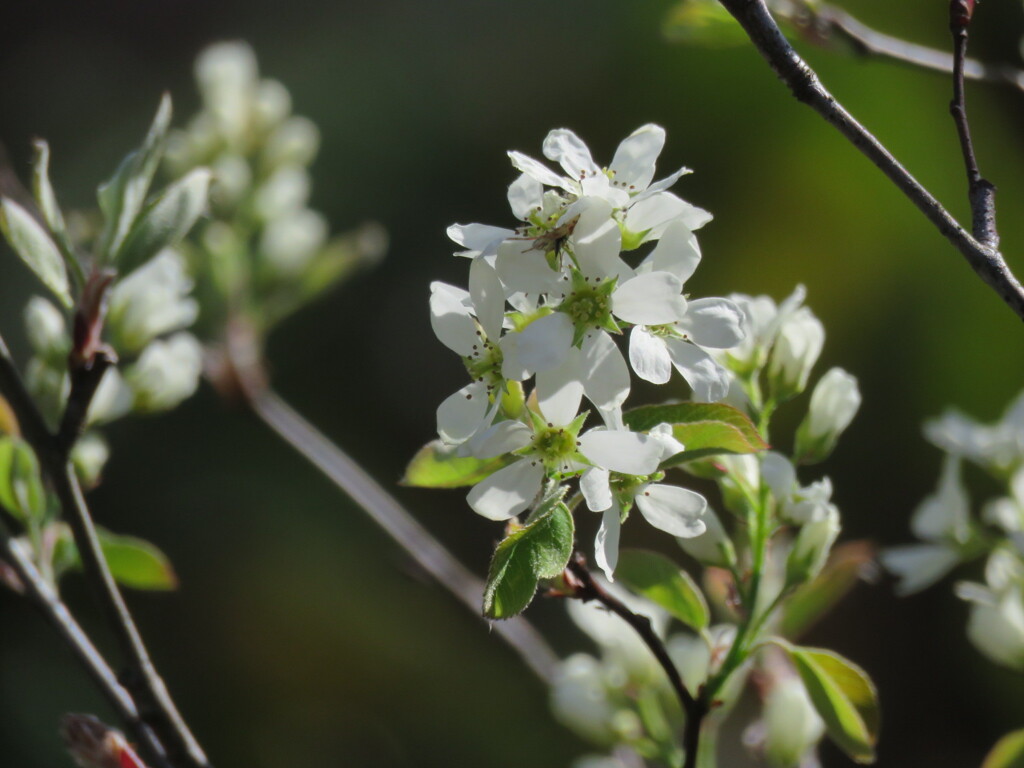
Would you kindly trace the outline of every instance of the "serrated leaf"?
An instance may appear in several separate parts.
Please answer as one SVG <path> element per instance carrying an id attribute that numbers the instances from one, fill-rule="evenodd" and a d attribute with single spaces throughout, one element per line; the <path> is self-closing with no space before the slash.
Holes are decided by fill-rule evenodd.
<path id="1" fill-rule="evenodd" d="M 0 201 L 0 228 L 11 247 L 41 281 L 61 302 L 64 306 L 70 308 L 72 304 L 66 266 L 63 257 L 58 248 L 44 228 L 21 206 L 9 199 L 5 198 Z"/>
<path id="2" fill-rule="evenodd" d="M 572 514 L 564 504 L 558 503 L 546 514 L 513 533 L 499 544 L 492 559 L 484 594 L 484 616 L 494 619 L 506 619 L 521 613 L 533 599 L 540 579 L 555 578 L 563 572 L 568 563 L 573 547 L 574 525 Z"/>
<path id="3" fill-rule="evenodd" d="M 739 410 L 725 404 L 684 402 L 673 404 L 640 407 L 625 413 L 623 418 L 627 427 L 639 431 L 645 431 L 663 423 L 672 425 L 674 437 L 684 445 L 686 451 L 676 455 L 663 462 L 663 466 L 672 466 L 695 459 L 723 453 L 754 453 L 768 448 L 749 418 Z"/>
<path id="4" fill-rule="evenodd" d="M 0 438 L 0 505 L 21 521 L 40 520 L 46 515 L 46 497 L 36 456 L 27 443 L 16 437 L 5 436 Z"/>
<path id="5" fill-rule="evenodd" d="M 986 757 L 981 768 L 1024 768 L 1024 729 L 1008 733 L 998 741 Z"/>
<path id="6" fill-rule="evenodd" d="M 663 32 L 670 41 L 713 47 L 733 46 L 747 43 L 748 39 L 743 29 L 729 13 L 715 0 L 684 0 L 671 9 L 663 25 Z"/>
<path id="7" fill-rule="evenodd" d="M 166 93 L 162 98 L 156 114 L 142 146 L 124 159 L 112 177 L 98 188 L 98 200 L 106 221 L 99 252 L 109 261 L 119 250 L 144 205 L 151 183 L 163 154 L 164 143 L 171 117 L 171 101 Z"/>
<path id="8" fill-rule="evenodd" d="M 832 651 L 789 646 L 787 650 L 804 683 L 815 709 L 825 723 L 828 735 L 853 760 L 861 764 L 874 762 L 880 717 L 876 690 L 866 673 L 858 667 Z"/>
<path id="9" fill-rule="evenodd" d="M 629 588 L 664 608 L 675 618 L 694 629 L 701 630 L 708 626 L 710 619 L 709 608 L 702 593 L 689 575 L 668 558 L 658 553 L 642 550 L 630 549 L 621 551 L 614 575 Z"/>
<path id="10" fill-rule="evenodd" d="M 145 264 L 164 248 L 175 245 L 186 236 L 207 206 L 208 191 L 211 174 L 207 168 L 198 168 L 168 187 L 140 213 L 128 233 L 114 261 L 114 265 L 123 277 Z"/>
<path id="11" fill-rule="evenodd" d="M 863 568 L 874 559 L 874 548 L 867 541 L 855 541 L 842 544 L 834 549 L 827 564 L 817 578 L 799 588 L 786 600 L 781 619 L 780 632 L 785 638 L 796 639 L 842 600 L 857 583 Z"/>
<path id="12" fill-rule="evenodd" d="M 510 463 L 514 458 L 503 456 L 486 459 L 478 459 L 474 457 L 460 457 L 455 455 L 455 448 L 436 440 L 429 443 L 417 452 L 407 467 L 401 485 L 428 488 L 455 488 L 474 485 Z"/>

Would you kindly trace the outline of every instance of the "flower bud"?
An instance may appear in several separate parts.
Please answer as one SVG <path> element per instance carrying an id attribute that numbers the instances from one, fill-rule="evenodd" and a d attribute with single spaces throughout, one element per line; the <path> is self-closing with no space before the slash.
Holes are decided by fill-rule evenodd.
<path id="1" fill-rule="evenodd" d="M 107 324 L 114 334 L 116 347 L 122 351 L 138 352 L 157 336 L 189 326 L 196 319 L 199 310 L 197 302 L 189 297 L 193 284 L 186 271 L 184 259 L 174 250 L 165 249 L 149 262 L 118 283 L 112 290 Z"/>
<path id="2" fill-rule="evenodd" d="M 796 436 L 796 454 L 803 463 L 814 463 L 822 460 L 830 454 L 842 432 L 849 426 L 861 403 L 861 396 L 857 386 L 856 378 L 839 368 L 831 368 L 818 382 L 811 396 L 808 414 L 799 426 Z"/>
<path id="3" fill-rule="evenodd" d="M 786 400 L 802 392 L 806 387 L 810 372 L 821 352 L 825 334 L 823 326 L 808 308 L 802 307 L 784 319 L 779 329 L 772 351 L 768 372 L 772 396 L 777 401 Z"/>
<path id="4" fill-rule="evenodd" d="M 188 333 L 179 333 L 166 340 L 154 342 L 147 347 L 137 362 L 128 371 L 126 378 L 135 395 L 135 407 L 142 411 L 158 411 L 172 408 L 193 394 L 197 387 L 202 368 L 202 350 L 197 340 Z"/>
<path id="5" fill-rule="evenodd" d="M 799 768 L 806 754 L 815 747 L 824 734 L 824 724 L 814 707 L 801 680 L 795 676 L 788 675 L 775 681 L 767 695 L 764 704 L 765 754 L 770 764 L 776 768 Z"/>
<path id="6" fill-rule="evenodd" d="M 815 578 L 824 566 L 832 546 L 840 532 L 839 513 L 835 506 L 830 504 L 820 518 L 813 520 L 802 527 L 796 537 L 786 562 L 786 587 L 795 586 Z"/>
<path id="7" fill-rule="evenodd" d="M 319 130 L 310 120 L 299 116 L 293 116 L 281 124 L 269 137 L 263 151 L 263 159 L 267 166 L 272 168 L 285 164 L 308 165 L 314 158 L 319 148 Z"/>
<path id="8" fill-rule="evenodd" d="M 70 340 L 63 314 L 49 301 L 40 297 L 31 297 L 25 309 L 25 323 L 29 341 L 38 356 L 50 362 L 56 362 L 62 366 L 70 348 Z"/>
<path id="9" fill-rule="evenodd" d="M 204 50 L 196 60 L 195 74 L 207 110 L 214 118 L 222 134 L 232 142 L 239 141 L 249 126 L 258 74 L 258 67 L 254 53 L 247 44 L 239 42 L 227 42 L 213 45 Z"/>
<path id="10" fill-rule="evenodd" d="M 967 629 L 968 637 L 979 651 L 996 663 L 1017 670 L 1024 670 L 1024 603 L 1019 585 L 997 592 L 972 584 L 962 584 L 958 586 L 958 595 L 972 603 Z"/>
<path id="11" fill-rule="evenodd" d="M 100 479 L 104 467 L 109 457 L 109 448 L 105 441 L 98 434 L 90 432 L 84 435 L 76 442 L 71 454 L 71 458 L 78 477 L 83 486 L 88 489 L 97 485 Z"/>

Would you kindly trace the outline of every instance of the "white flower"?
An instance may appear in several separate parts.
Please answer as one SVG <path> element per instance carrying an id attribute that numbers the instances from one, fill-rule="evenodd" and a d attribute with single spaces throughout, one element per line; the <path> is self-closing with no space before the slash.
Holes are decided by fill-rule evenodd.
<path id="1" fill-rule="evenodd" d="M 145 349 L 137 362 L 128 369 L 126 379 L 135 394 L 135 405 L 137 409 L 145 411 L 169 410 L 193 394 L 197 387 L 202 370 L 202 349 L 198 341 L 188 333 L 179 333 L 167 339 L 153 342 Z"/>
<path id="2" fill-rule="evenodd" d="M 114 333 L 116 347 L 131 352 L 139 352 L 151 341 L 161 335 L 188 327 L 195 321 L 199 310 L 198 303 L 189 296 L 193 286 L 183 257 L 172 249 L 165 249 L 154 258 L 115 285 L 111 293 L 107 323 Z"/>
<path id="3" fill-rule="evenodd" d="M 601 744 L 610 742 L 616 709 L 609 699 L 604 672 L 599 661 L 593 657 L 582 653 L 578 653 L 571 656 L 559 665 L 551 690 L 551 706 L 558 720 L 586 738 Z"/>
<path id="4" fill-rule="evenodd" d="M 838 510 L 830 504 L 821 516 L 803 525 L 796 536 L 786 562 L 786 585 L 797 585 L 815 578 L 823 568 L 833 545 L 840 531 L 839 516 Z"/>
<path id="5" fill-rule="evenodd" d="M 764 295 L 753 297 L 743 294 L 732 294 L 728 297 L 739 306 L 745 317 L 746 336 L 741 342 L 718 355 L 721 360 L 727 364 L 729 368 L 743 375 L 748 375 L 765 364 L 783 322 L 803 304 L 806 292 L 803 285 L 798 285 L 792 294 L 778 305 L 769 297 Z"/>
<path id="6" fill-rule="evenodd" d="M 991 471 L 1003 474 L 1012 471 L 1024 461 L 1024 392 L 1009 405 L 1001 420 L 991 425 L 984 425 L 953 410 L 940 417 L 925 424 L 925 438 L 943 450 L 970 460 Z"/>
<path id="7" fill-rule="evenodd" d="M 777 768 L 799 768 L 808 752 L 813 750 L 824 734 L 824 723 L 816 711 L 800 678 L 795 675 L 787 675 L 775 680 L 769 690 L 764 702 L 765 752 L 771 765 Z"/>
<path id="8" fill-rule="evenodd" d="M 972 604 L 967 631 L 969 639 L 984 654 L 997 663 L 1018 670 L 1024 670 L 1024 572 L 1024 565 L 1017 555 L 1005 549 L 997 549 L 990 557 L 986 565 L 986 585 L 971 583 L 961 583 L 957 585 L 957 595 Z"/>
<path id="9" fill-rule="evenodd" d="M 831 368 L 818 382 L 811 396 L 809 411 L 797 430 L 796 443 L 796 455 L 806 462 L 822 460 L 831 452 L 842 432 L 849 426 L 861 403 L 861 396 L 857 386 L 856 378 L 839 368 Z"/>

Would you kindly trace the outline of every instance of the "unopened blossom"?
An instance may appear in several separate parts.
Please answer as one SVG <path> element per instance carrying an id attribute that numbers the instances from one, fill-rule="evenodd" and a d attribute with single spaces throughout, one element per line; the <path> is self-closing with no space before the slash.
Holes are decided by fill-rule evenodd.
<path id="1" fill-rule="evenodd" d="M 754 296 L 743 294 L 731 294 L 728 298 L 741 308 L 745 319 L 746 337 L 736 345 L 718 354 L 719 358 L 732 370 L 743 376 L 747 376 L 767 363 L 769 353 L 776 340 L 781 325 L 798 309 L 802 306 L 807 293 L 803 285 L 798 285 L 790 296 L 778 304 L 770 297 L 764 295 Z"/>
<path id="2" fill-rule="evenodd" d="M 971 611 L 967 631 L 969 639 L 983 653 L 996 663 L 1018 670 L 1024 670 L 1024 565 L 1016 554 L 1004 549 L 996 549 L 987 561 L 985 572 L 986 584 L 962 583 L 957 585 L 957 595 L 971 604 Z"/>
<path id="3" fill-rule="evenodd" d="M 158 340 L 147 346 L 137 362 L 128 369 L 125 378 L 135 395 L 135 406 L 138 410 L 147 411 L 166 410 L 172 408 L 193 394 L 197 388 L 202 370 L 202 349 L 198 341 L 188 333 L 180 332 L 165 340 Z"/>
<path id="4" fill-rule="evenodd" d="M 190 296 L 193 286 L 183 257 L 174 249 L 165 249 L 154 258 L 115 285 L 111 292 L 107 324 L 113 331 L 117 348 L 123 351 L 139 352 L 151 341 L 159 336 L 188 327 L 195 321 L 199 311 L 198 303 Z"/>
<path id="5" fill-rule="evenodd" d="M 824 723 L 818 714 L 800 678 L 793 673 L 775 678 L 765 698 L 763 721 L 765 732 L 764 751 L 769 763 L 775 768 L 801 768 L 809 752 L 813 751 L 825 733 Z"/>
<path id="6" fill-rule="evenodd" d="M 810 373 L 820 354 L 824 341 L 824 327 L 808 308 L 801 307 L 784 318 L 780 326 L 773 346 L 768 368 L 769 382 L 774 399 L 781 401 L 801 393 L 806 387 Z"/>
<path id="7" fill-rule="evenodd" d="M 824 459 L 832 450 L 842 432 L 849 426 L 861 403 L 861 397 L 855 377 L 839 368 L 832 368 L 818 381 L 811 396 L 808 414 L 798 428 L 796 439 L 796 455 L 808 463 Z"/>

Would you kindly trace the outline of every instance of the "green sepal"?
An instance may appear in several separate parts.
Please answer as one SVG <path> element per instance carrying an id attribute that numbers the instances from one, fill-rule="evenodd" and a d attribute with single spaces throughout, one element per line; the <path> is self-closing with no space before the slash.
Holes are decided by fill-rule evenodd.
<path id="1" fill-rule="evenodd" d="M 880 721 L 880 714 L 877 693 L 871 680 L 864 671 L 841 656 L 829 650 L 797 647 L 780 642 L 796 668 L 816 710 L 824 722 L 829 736 L 853 761 L 863 764 L 874 763 Z"/>
<path id="2" fill-rule="evenodd" d="M 60 301 L 69 310 L 73 305 L 64 257 L 44 227 L 30 214 L 24 208 L 8 198 L 1 198 L 0 203 L 0 230 L 13 250 L 41 281 Z"/>
<path id="3" fill-rule="evenodd" d="M 171 101 L 168 95 L 164 94 L 152 123 L 141 147 L 124 158 L 112 177 L 98 188 L 97 195 L 100 208 L 106 220 L 98 251 L 102 263 L 110 263 L 118 252 L 144 205 L 151 184 L 162 157 L 167 132 L 171 118 Z"/>
<path id="4" fill-rule="evenodd" d="M 115 266 L 121 275 L 125 276 L 155 257 L 162 249 L 175 245 L 186 236 L 206 208 L 211 172 L 205 168 L 198 168 L 168 187 L 141 212 L 133 224 L 115 258 Z"/>
<path id="5" fill-rule="evenodd" d="M 460 457 L 456 455 L 456 447 L 447 445 L 436 439 L 421 448 L 410 462 L 400 483 L 407 486 L 427 488 L 455 488 L 474 485 L 512 462 L 515 457 L 505 456 L 483 459 L 472 457 Z"/>
<path id="6" fill-rule="evenodd" d="M 46 496 L 37 459 L 34 453 L 27 443 L 19 438 L 11 436 L 1 436 L 0 441 L 0 505 L 22 522 L 40 521 L 46 516 Z"/>
<path id="7" fill-rule="evenodd" d="M 629 549 L 621 551 L 615 574 L 627 587 L 662 607 L 671 615 L 688 626 L 699 631 L 708 627 L 710 619 L 710 612 L 705 598 L 689 574 L 681 569 L 671 560 L 663 555 L 646 550 Z"/>
<path id="8" fill-rule="evenodd" d="M 624 224 L 620 223 L 619 227 L 621 235 L 621 250 L 625 252 L 635 250 L 644 244 L 644 240 L 650 231 L 650 229 L 635 232 L 627 228 Z"/>
<path id="9" fill-rule="evenodd" d="M 527 525 L 512 533 L 498 545 L 491 562 L 483 599 L 483 614 L 490 619 L 507 619 L 519 614 L 530 604 L 536 592 L 540 579 L 553 579 L 560 575 L 567 565 L 573 549 L 574 523 L 572 515 L 564 503 L 557 502 L 550 510 L 534 519 Z"/>
<path id="10" fill-rule="evenodd" d="M 684 445 L 685 451 L 675 455 L 662 462 L 662 468 L 673 466 L 689 461 L 718 454 L 748 454 L 764 450 L 769 447 L 747 415 L 732 406 L 718 403 L 683 402 L 675 404 L 644 406 L 631 410 L 623 415 L 625 425 L 636 431 L 647 431 L 662 423 L 669 423 L 672 427 L 674 437 Z"/>
<path id="11" fill-rule="evenodd" d="M 113 577 L 121 586 L 146 591 L 167 591 L 177 589 L 178 579 L 167 556 L 155 545 L 140 538 L 115 534 L 98 526 L 96 531 L 102 553 Z M 66 571 L 82 568 L 78 550 L 70 531 L 65 524 L 60 524 L 62 529 L 54 553 L 54 570 L 58 575 Z"/>
<path id="12" fill-rule="evenodd" d="M 1024 768 L 1024 729 L 1008 733 L 999 740 L 985 758 L 981 768 Z"/>

